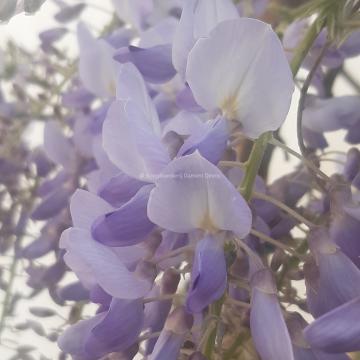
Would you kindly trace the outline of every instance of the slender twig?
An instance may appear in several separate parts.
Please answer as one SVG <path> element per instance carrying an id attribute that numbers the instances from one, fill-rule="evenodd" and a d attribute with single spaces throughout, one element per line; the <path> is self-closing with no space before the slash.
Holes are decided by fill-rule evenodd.
<path id="1" fill-rule="evenodd" d="M 290 253 L 298 258 L 303 259 L 303 255 L 299 254 L 297 251 L 286 245 L 275 239 L 274 239 L 267 235 L 254 229 L 251 229 L 250 234 L 281 249 Z"/>
<path id="2" fill-rule="evenodd" d="M 301 223 L 303 223 L 310 228 L 316 227 L 317 225 L 308 220 L 301 215 L 297 212 L 282 202 L 266 194 L 258 192 L 253 192 L 253 197 L 259 199 L 269 202 L 281 209 L 290 215 Z"/>
<path id="3" fill-rule="evenodd" d="M 290 154 L 297 158 L 302 162 L 309 168 L 320 176 L 324 178 L 324 180 L 329 181 L 330 179 L 328 176 L 317 167 L 308 159 L 278 140 L 274 138 L 270 139 L 269 144 L 279 147 Z"/>

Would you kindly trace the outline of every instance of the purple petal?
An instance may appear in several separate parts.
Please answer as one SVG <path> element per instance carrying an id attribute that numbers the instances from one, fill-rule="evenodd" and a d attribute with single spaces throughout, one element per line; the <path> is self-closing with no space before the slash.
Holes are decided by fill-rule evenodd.
<path id="1" fill-rule="evenodd" d="M 150 195 L 148 207 L 148 215 L 151 221 L 166 229 L 176 232 L 185 233 L 195 229 L 206 229 L 211 231 L 215 229 L 230 230 L 243 237 L 249 232 L 251 224 L 251 213 L 249 207 L 239 193 L 225 177 L 218 168 L 202 157 L 199 153 L 195 153 L 173 160 L 165 169 L 156 182 L 156 186 Z"/>
<path id="2" fill-rule="evenodd" d="M 41 202 L 34 210 L 31 215 L 31 218 L 35 220 L 45 220 L 55 216 L 68 205 L 69 198 L 72 191 L 69 189 L 64 188 L 60 188 L 46 196 Z"/>
<path id="3" fill-rule="evenodd" d="M 227 125 L 226 120 L 222 118 L 218 118 L 209 124 L 206 132 L 200 136 L 195 135 L 188 138 L 178 152 L 178 156 L 192 154 L 196 149 L 206 159 L 211 162 L 215 164 L 219 162 L 223 155 L 227 147 L 227 143 L 229 135 L 229 131 Z"/>
<path id="4" fill-rule="evenodd" d="M 57 294 L 62 301 L 85 301 L 89 299 L 89 291 L 79 282 L 74 282 L 60 288 L 57 290 Z"/>
<path id="5" fill-rule="evenodd" d="M 307 298 L 310 311 L 316 317 L 320 316 L 329 311 L 355 298 L 360 296 L 360 271 L 348 257 L 341 252 L 329 238 L 327 233 L 323 229 L 319 229 L 311 234 L 309 238 L 311 248 L 315 256 L 317 263 L 311 262 L 306 263 L 305 270 L 305 276 L 307 292 Z"/>
<path id="6" fill-rule="evenodd" d="M 116 175 L 113 176 L 108 180 L 99 188 L 98 193 L 102 198 L 111 204 L 115 207 L 119 207 L 128 201 L 138 192 L 140 188 L 146 184 L 145 182 L 139 181 L 126 175 L 126 174 L 120 172 Z"/>
<path id="7" fill-rule="evenodd" d="M 141 188 L 134 197 L 117 210 L 109 213 L 97 219 L 92 228 L 92 234 L 95 240 L 108 246 L 123 246 L 134 245 L 144 240 L 144 238 L 150 234 L 154 227 L 154 224 L 148 219 L 147 212 L 147 205 L 150 193 L 153 188 L 153 185 L 148 185 Z"/>
<path id="8" fill-rule="evenodd" d="M 171 47 L 170 43 L 165 45 L 160 45 L 145 49 L 134 46 L 129 46 L 129 48 L 125 48 L 118 50 L 115 54 L 114 59 L 122 63 L 131 62 L 136 66 L 147 82 L 154 83 L 163 83 L 169 81 L 175 76 L 176 72 L 172 64 L 171 55 Z"/>
<path id="9" fill-rule="evenodd" d="M 359 297 L 327 313 L 316 320 L 307 327 L 304 332 L 305 337 L 308 342 L 313 348 L 332 353 L 351 352 L 360 351 L 360 322 L 358 322 L 360 310 L 360 297 Z"/>
<path id="10" fill-rule="evenodd" d="M 207 236 L 198 243 L 195 253 L 191 278 L 191 284 L 186 303 L 187 309 L 192 313 L 196 313 L 200 312 L 207 306 L 220 298 L 224 293 L 227 283 L 227 275 L 226 264 L 223 247 L 223 243 L 221 239 L 211 236 Z"/>
<path id="11" fill-rule="evenodd" d="M 43 256 L 50 252 L 51 250 L 55 249 L 56 245 L 57 239 L 52 238 L 47 234 L 44 235 L 32 242 L 21 250 L 20 255 L 21 253 L 21 257 L 28 259 L 35 259 Z"/>
<path id="12" fill-rule="evenodd" d="M 60 187 L 65 183 L 70 180 L 71 177 L 69 173 L 65 171 L 60 171 L 56 176 L 50 179 L 47 179 L 42 182 L 39 186 L 37 190 L 37 195 L 41 197 L 44 197 L 52 192 L 56 190 Z"/>
<path id="13" fill-rule="evenodd" d="M 351 182 L 356 176 L 359 173 L 360 169 L 360 151 L 356 148 L 355 147 L 350 149 L 347 153 L 346 158 L 346 162 L 344 166 L 343 173 L 347 181 Z"/>
<path id="14" fill-rule="evenodd" d="M 135 343 L 142 329 L 144 318 L 144 313 L 142 300 L 125 300 L 113 299 L 106 315 L 103 320 L 94 326 L 85 342 L 85 349 L 88 353 L 97 355 L 99 357 L 111 352 L 125 350 Z"/>
<path id="15" fill-rule="evenodd" d="M 340 214 L 336 214 L 331 224 L 330 229 L 330 236 L 336 243 L 340 248 L 343 253 L 351 259 L 358 268 L 360 268 L 360 243 L 359 239 L 357 235 L 360 230 L 360 220 L 346 213 Z"/>

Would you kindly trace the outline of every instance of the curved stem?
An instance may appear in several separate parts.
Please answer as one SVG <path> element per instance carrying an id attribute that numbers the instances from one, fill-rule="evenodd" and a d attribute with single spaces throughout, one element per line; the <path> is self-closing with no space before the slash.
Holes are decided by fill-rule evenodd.
<path id="1" fill-rule="evenodd" d="M 295 77 L 300 68 L 303 61 L 307 55 L 312 45 L 316 39 L 323 27 L 323 25 L 318 23 L 319 22 L 315 21 L 314 22 L 310 27 L 308 31 L 300 44 L 296 50 L 296 51 L 292 59 L 290 66 L 294 77 Z"/>
<path id="2" fill-rule="evenodd" d="M 298 144 L 302 155 L 306 158 L 307 152 L 302 133 L 302 123 L 303 113 L 305 106 L 305 101 L 309 87 L 314 76 L 324 56 L 330 45 L 330 42 L 327 42 L 323 47 L 320 54 L 316 60 L 314 65 L 308 75 L 301 89 L 300 93 L 300 97 L 298 106 L 297 117 L 297 128 Z"/>

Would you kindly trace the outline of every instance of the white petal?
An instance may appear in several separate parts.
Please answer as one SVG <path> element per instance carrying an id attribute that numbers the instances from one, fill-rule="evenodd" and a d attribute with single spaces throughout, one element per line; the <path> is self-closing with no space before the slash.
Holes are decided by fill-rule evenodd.
<path id="1" fill-rule="evenodd" d="M 277 129 L 284 121 L 288 112 L 294 87 L 291 72 L 280 41 L 269 25 L 257 20 L 242 18 L 242 19 L 223 21 L 210 34 L 208 38 L 200 38 L 189 54 L 186 78 L 198 104 L 210 111 L 220 109 L 226 118 L 241 122 L 244 132 L 247 136 L 255 138 L 264 132 Z"/>

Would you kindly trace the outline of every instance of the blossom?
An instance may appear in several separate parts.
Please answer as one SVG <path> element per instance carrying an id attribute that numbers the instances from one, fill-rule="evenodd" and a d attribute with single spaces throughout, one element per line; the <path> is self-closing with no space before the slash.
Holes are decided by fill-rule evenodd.
<path id="1" fill-rule="evenodd" d="M 232 20 L 223 21 L 214 28 L 207 37 L 199 39 L 189 53 L 186 75 L 186 79 L 198 104 L 208 111 L 219 111 L 226 118 L 240 123 L 242 131 L 249 137 L 256 138 L 264 132 L 277 129 L 284 121 L 288 112 L 294 87 L 291 72 L 280 42 L 270 26 L 257 20 L 243 18 Z M 272 71 L 268 71 L 271 67 Z"/>

